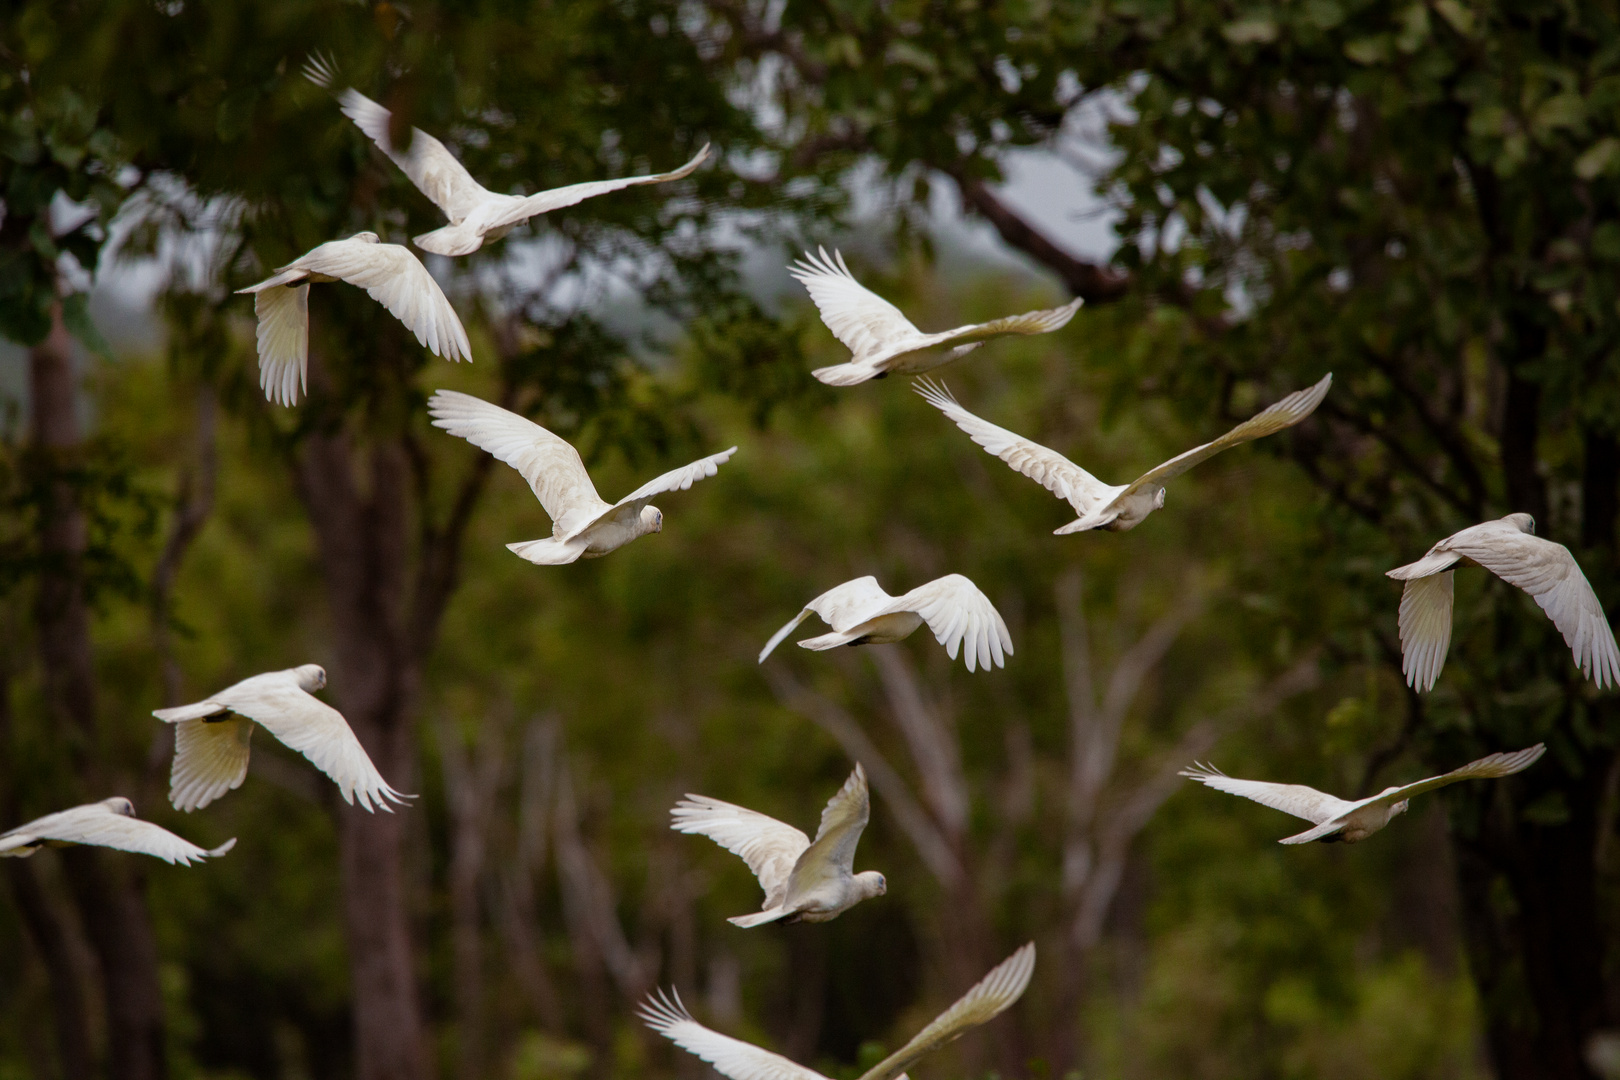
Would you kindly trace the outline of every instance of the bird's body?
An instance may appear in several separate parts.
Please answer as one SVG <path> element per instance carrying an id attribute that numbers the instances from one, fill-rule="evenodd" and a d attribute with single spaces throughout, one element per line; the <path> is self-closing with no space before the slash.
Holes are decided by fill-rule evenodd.
<path id="1" fill-rule="evenodd" d="M 1546 746 L 1539 744 L 1516 752 L 1492 754 L 1450 772 L 1407 785 L 1389 787 L 1371 797 L 1354 801 L 1340 799 L 1304 785 L 1275 783 L 1227 777 L 1211 766 L 1197 765 L 1179 773 L 1220 791 L 1241 796 L 1314 823 L 1311 829 L 1279 841 L 1284 844 L 1300 844 L 1314 841 L 1356 843 L 1385 828 L 1395 817 L 1406 812 L 1412 796 L 1465 780 L 1503 777 L 1522 771 L 1541 757 Z"/>
<path id="2" fill-rule="evenodd" d="M 884 876 L 874 871 L 853 872 L 854 853 L 870 815 L 870 797 L 864 769 L 858 764 L 844 785 L 827 804 L 814 842 L 799 830 L 755 811 L 704 796 L 689 794 L 671 810 L 672 829 L 687 834 L 704 835 L 745 860 L 766 894 L 761 912 L 729 919 L 744 928 L 779 921 L 827 922 L 865 899 L 886 893 Z"/>
<path id="3" fill-rule="evenodd" d="M 698 480 L 716 475 L 719 466 L 735 452 L 736 446 L 659 476 L 612 505 L 600 498 L 576 449 L 560 437 L 520 415 L 467 394 L 440 389 L 428 402 L 434 425 L 468 441 L 516 469 L 523 476 L 554 523 L 551 538 L 508 544 L 508 548 L 530 562 L 553 566 L 605 555 L 640 537 L 662 530 L 663 514 L 649 502 L 657 494 L 686 489 Z"/>
<path id="4" fill-rule="evenodd" d="M 798 642 L 801 647 L 818 651 L 845 645 L 885 644 L 900 641 L 926 623 L 954 661 L 961 646 L 968 670 L 1004 666 L 1004 654 L 1012 654 L 1013 648 L 1005 622 L 987 597 L 967 577 L 951 573 L 896 598 L 886 593 L 871 575 L 846 582 L 816 597 L 770 639 L 758 657 L 761 663 L 812 612 L 833 627 L 833 632 Z"/>
<path id="5" fill-rule="evenodd" d="M 382 243 L 376 233 L 362 232 L 345 239 L 322 244 L 280 269 L 269 279 L 237 291 L 254 294 L 261 382 L 267 398 L 288 406 L 295 403 L 301 390 L 307 389 L 308 343 L 308 288 L 311 283 L 344 281 L 363 288 L 414 333 L 419 343 L 447 360 L 471 359 L 470 344 L 461 322 L 441 289 L 416 256 L 402 246 Z"/>
<path id="6" fill-rule="evenodd" d="M 235 838 L 213 849 L 203 849 L 150 822 L 137 819 L 133 805 L 128 798 L 114 797 L 51 814 L 0 834 L 0 857 L 29 857 L 42 846 L 60 847 L 84 844 L 155 856 L 171 864 L 187 865 L 206 858 L 224 855 L 235 845 Z"/>
<path id="7" fill-rule="evenodd" d="M 628 187 L 674 181 L 690 175 L 709 156 L 707 143 L 688 163 L 671 172 L 585 182 L 521 197 L 489 191 L 479 184 L 441 141 L 414 127 L 408 151 L 395 148 L 390 134 L 391 112 L 353 88 L 336 91 L 337 70 L 328 62 L 317 58 L 307 63 L 304 74 L 314 83 L 337 93 L 342 111 L 445 215 L 451 224 L 412 238 L 421 249 L 450 257 L 466 255 L 500 239 L 531 218 Z"/>
<path id="8" fill-rule="evenodd" d="M 298 751 L 336 782 L 346 803 L 358 800 L 364 808 L 389 810 L 388 801 L 402 802 L 409 797 L 393 789 L 381 776 L 341 713 L 311 695 L 326 685 L 325 671 L 315 664 L 249 677 L 197 703 L 153 711 L 156 718 L 176 725 L 176 749 L 171 772 L 171 802 L 177 809 L 192 811 L 241 786 L 247 774 L 253 725 L 257 723 L 290 748 Z"/>
<path id="9" fill-rule="evenodd" d="M 1620 651 L 1601 604 L 1567 547 L 1535 536 L 1533 517 L 1522 513 L 1468 527 L 1434 545 L 1421 560 L 1387 572 L 1387 576 L 1405 582 L 1399 613 L 1399 628 L 1403 649 L 1403 668 L 1409 685 L 1423 692 L 1431 689 L 1444 665 L 1452 631 L 1453 573 L 1456 566 L 1480 566 L 1531 595 L 1560 631 L 1582 673 L 1603 688 L 1620 683 Z"/>
<path id="10" fill-rule="evenodd" d="M 1305 419 L 1317 408 L 1331 385 L 1331 373 L 1307 389 L 1291 393 L 1221 437 L 1168 460 L 1126 486 L 1107 485 L 1059 453 L 980 418 L 964 409 L 944 386 L 925 379 L 917 382 L 917 391 L 988 452 L 1070 504 L 1079 517 L 1054 531 L 1058 536 L 1097 529 L 1119 532 L 1131 530 L 1165 502 L 1164 484 L 1225 449 L 1280 431 Z"/>
<path id="11" fill-rule="evenodd" d="M 893 374 L 920 374 L 948 364 L 997 336 L 1028 335 L 1057 331 L 1068 323 L 1083 302 L 1079 299 L 1055 309 L 1033 311 L 981 324 L 971 324 L 932 334 L 921 332 L 899 310 L 857 282 L 836 250 L 830 257 L 823 247 L 818 256 L 808 253 L 790 268 L 791 275 L 805 285 L 829 329 L 853 354 L 849 363 L 813 370 L 812 375 L 828 385 L 849 386 Z M 942 353 L 939 348 L 955 344 Z"/>
<path id="12" fill-rule="evenodd" d="M 898 1050 L 862 1074 L 859 1080 L 896 1080 L 919 1059 L 1002 1013 L 1022 996 L 1034 971 L 1035 949 L 1033 943 L 1026 944 L 992 970 L 944 1012 Z M 649 997 L 640 1014 L 648 1026 L 710 1065 L 729 1080 L 828 1080 L 823 1075 L 777 1054 L 709 1029 L 695 1020 L 676 995 L 661 993 Z"/>

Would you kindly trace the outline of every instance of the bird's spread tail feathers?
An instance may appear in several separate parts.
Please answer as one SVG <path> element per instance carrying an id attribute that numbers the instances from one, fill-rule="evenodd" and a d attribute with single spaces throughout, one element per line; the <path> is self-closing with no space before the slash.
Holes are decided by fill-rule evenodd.
<path id="1" fill-rule="evenodd" d="M 797 643 L 800 647 L 816 651 L 824 651 L 859 641 L 867 635 L 857 633 L 839 632 L 832 632 L 803 640 Z"/>
<path id="2" fill-rule="evenodd" d="M 748 915 L 728 918 L 728 922 L 742 928 L 751 928 L 779 920 L 791 914 L 786 907 L 777 907 Z"/>
<path id="3" fill-rule="evenodd" d="M 1412 563 L 1387 571 L 1386 576 L 1396 580 L 1411 580 L 1436 574 L 1453 566 L 1459 560 L 1455 554 L 1448 552 L 1431 553 Z"/>
<path id="4" fill-rule="evenodd" d="M 484 238 L 477 231 L 460 224 L 453 224 L 413 237 L 413 242 L 418 247 L 431 253 L 452 257 L 464 256 L 476 251 L 481 247 Z"/>
<path id="5" fill-rule="evenodd" d="M 153 716 L 167 723 L 176 723 L 193 720 L 200 720 L 229 711 L 223 706 L 210 700 L 197 703 L 152 711 Z"/>
<path id="6" fill-rule="evenodd" d="M 562 543 L 553 538 L 507 544 L 508 549 L 526 560 L 538 565 L 563 565 L 577 561 L 585 551 L 586 545 L 578 543 Z"/>
<path id="7" fill-rule="evenodd" d="M 850 362 L 842 364 L 814 369 L 812 373 L 813 377 L 825 384 L 835 386 L 854 386 L 871 380 L 883 373 L 870 364 Z"/>

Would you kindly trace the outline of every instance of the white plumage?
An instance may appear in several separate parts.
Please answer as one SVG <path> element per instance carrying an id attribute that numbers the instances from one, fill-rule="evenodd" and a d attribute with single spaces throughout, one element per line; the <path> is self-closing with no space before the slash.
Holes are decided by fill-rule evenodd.
<path id="1" fill-rule="evenodd" d="M 278 270 L 270 279 L 237 291 L 254 294 L 261 382 L 267 398 L 290 406 L 307 387 L 308 345 L 308 287 L 311 282 L 345 281 L 362 288 L 404 324 L 426 348 L 448 360 L 471 360 L 470 342 L 457 315 L 437 283 L 416 256 L 403 246 L 382 243 L 376 233 L 362 232 L 348 238 L 322 244 Z"/>
<path id="2" fill-rule="evenodd" d="M 1582 673 L 1602 688 L 1620 684 L 1620 650 L 1602 606 L 1570 551 L 1563 545 L 1534 536 L 1534 518 L 1522 512 L 1466 528 L 1434 545 L 1422 559 L 1387 572 L 1388 577 L 1406 581 L 1399 609 L 1399 630 L 1403 648 L 1403 668 L 1409 685 L 1423 692 L 1431 689 L 1444 665 L 1451 639 L 1454 566 L 1480 566 L 1531 595 L 1561 633 Z"/>
<path id="3" fill-rule="evenodd" d="M 709 155 L 708 143 L 688 163 L 671 172 L 585 182 L 524 196 L 494 193 L 481 186 L 439 140 L 414 127 L 408 152 L 394 149 L 389 132 L 391 112 L 350 87 L 336 93 L 343 111 L 450 220 L 450 225 L 412 238 L 421 249 L 447 256 L 463 256 L 501 238 L 528 219 L 628 187 L 674 181 L 690 175 Z M 334 90 L 338 72 L 330 62 L 317 57 L 306 63 L 305 76 L 321 87 Z"/>
<path id="4" fill-rule="evenodd" d="M 1395 817 L 1407 811 L 1409 801 L 1413 796 L 1465 780 L 1503 777 L 1520 772 L 1538 760 L 1546 750 L 1541 743 L 1517 752 L 1492 754 L 1450 772 L 1407 785 L 1387 788 L 1375 796 L 1356 801 L 1343 800 L 1303 785 L 1281 784 L 1228 777 L 1210 765 L 1196 765 L 1179 773 L 1217 790 L 1238 795 L 1313 823 L 1314 828 L 1279 841 L 1284 844 L 1300 844 L 1314 841 L 1355 843 L 1383 829 Z"/>
<path id="5" fill-rule="evenodd" d="M 286 746 L 302 754 L 337 784 L 345 803 L 359 802 L 367 811 L 392 810 L 387 801 L 401 802 L 412 797 L 396 791 L 382 777 L 342 714 L 311 695 L 327 684 L 324 669 L 312 664 L 250 677 L 197 703 L 153 711 L 154 717 L 176 725 L 176 748 L 171 773 L 170 803 L 187 812 L 207 805 L 227 792 L 240 787 L 247 774 L 253 723 L 261 725 Z"/>
<path id="6" fill-rule="evenodd" d="M 1070 321 L 1083 302 L 1078 298 L 1058 308 L 1032 311 L 984 323 L 967 325 L 934 334 L 924 334 L 891 304 L 861 285 L 853 276 L 837 250 L 830 257 L 823 247 L 818 256 L 808 252 L 789 272 L 806 287 L 826 326 L 854 354 L 848 363 L 813 370 L 814 377 L 827 384 L 841 386 L 857 384 L 892 373 L 920 373 L 950 363 L 997 336 L 1042 334 L 1060 329 Z M 956 345 L 945 353 L 923 356 L 918 354 L 949 345 Z"/>
<path id="7" fill-rule="evenodd" d="M 1164 484 L 1225 449 L 1266 436 L 1301 422 L 1318 407 L 1331 385 L 1331 372 L 1309 388 L 1291 393 L 1221 437 L 1172 458 L 1124 486 L 1108 486 L 1059 453 L 980 418 L 964 409 L 944 386 L 925 379 L 917 381 L 916 391 L 987 451 L 1069 503 L 1078 515 L 1077 520 L 1054 531 L 1060 535 L 1096 529 L 1127 532 L 1164 504 Z"/>
<path id="8" fill-rule="evenodd" d="M 658 476 L 612 505 L 600 498 L 576 449 L 560 437 L 520 415 L 468 394 L 440 389 L 427 403 L 434 425 L 468 441 L 516 469 L 529 484 L 554 524 L 552 538 L 508 544 L 509 549 L 535 564 L 554 565 L 603 556 L 642 536 L 662 529 L 662 512 L 649 501 L 658 494 L 686 489 L 699 480 L 716 475 L 719 466 L 735 454 L 736 446 Z"/>
<path id="9" fill-rule="evenodd" d="M 826 922 L 863 900 L 886 892 L 886 882 L 882 874 L 870 870 L 856 875 L 852 869 L 855 851 L 870 814 L 869 788 L 863 768 L 858 763 L 844 786 L 827 802 L 814 843 L 802 831 L 752 810 L 701 795 L 689 794 L 671 810 L 672 829 L 681 833 L 703 835 L 745 860 L 766 894 L 760 913 L 730 918 L 731 923 L 747 928 L 778 920 Z"/>
<path id="10" fill-rule="evenodd" d="M 926 622 L 953 661 L 965 641 L 964 658 L 968 670 L 1004 666 L 1004 656 L 1014 652 L 1006 624 L 987 596 L 964 575 L 950 574 L 918 587 L 897 598 L 886 593 L 870 575 L 841 584 L 813 599 L 798 615 L 775 633 L 759 654 L 761 664 L 783 639 L 813 612 L 834 628 L 834 632 L 798 642 L 801 647 L 820 651 L 844 645 L 882 644 L 902 640 Z"/>
<path id="11" fill-rule="evenodd" d="M 1017 950 L 900 1049 L 861 1075 L 860 1080 L 893 1080 L 923 1056 L 955 1040 L 965 1032 L 998 1016 L 1018 1000 L 1029 984 L 1035 963 L 1035 948 L 1031 942 Z M 820 1074 L 772 1052 L 709 1029 L 695 1020 L 676 994 L 660 992 L 649 996 L 639 1013 L 648 1026 L 707 1063 L 731 1080 L 828 1080 Z"/>
<path id="12" fill-rule="evenodd" d="M 153 823 L 138 819 L 131 800 L 121 797 L 113 797 L 44 816 L 0 835 L 0 856 L 29 857 L 42 846 L 93 845 L 157 857 L 171 864 L 189 865 L 195 861 L 227 854 L 237 843 L 234 838 L 213 849 L 203 849 Z"/>

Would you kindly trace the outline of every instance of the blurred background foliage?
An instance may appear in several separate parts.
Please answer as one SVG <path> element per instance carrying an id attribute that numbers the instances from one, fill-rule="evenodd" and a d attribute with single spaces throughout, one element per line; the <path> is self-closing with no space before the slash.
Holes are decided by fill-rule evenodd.
<path id="1" fill-rule="evenodd" d="M 1464 574 L 1451 664 L 1427 702 L 1400 681 L 1390 567 L 1472 520 L 1528 509 L 1612 597 L 1619 453 L 1613 419 L 1619 34 L 1598 6 L 1387 3 L 922 2 L 172 3 L 21 3 L 0 21 L 0 330 L 9 340 L 0 534 L 0 807 L 9 823 L 115 791 L 198 844 L 241 837 L 230 857 L 193 870 L 45 854 L 9 868 L 0 921 L 0 1077 L 521 1078 L 700 1075 L 701 1065 L 645 1031 L 631 1010 L 650 987 L 674 984 L 704 1021 L 839 1077 L 855 1077 L 1025 939 L 1041 947 L 1035 985 L 1017 1010 L 921 1068 L 926 1076 L 1590 1077 L 1592 1037 L 1620 1025 L 1617 721 L 1526 596 Z M 323 240 L 370 228 L 397 242 L 439 224 L 429 204 L 298 71 L 317 49 L 398 118 L 447 139 L 486 187 L 511 192 L 673 166 L 710 141 L 718 159 L 683 184 L 636 189 L 555 213 L 464 261 L 432 260 L 473 336 L 474 365 L 431 359 L 357 289 L 313 290 L 310 400 L 291 411 L 261 401 L 245 285 Z M 1084 296 L 1091 302 L 1055 336 L 993 344 L 945 374 L 973 411 L 1063 451 L 1105 479 L 1129 478 L 1333 369 L 1335 391 L 1307 426 L 1202 465 L 1132 534 L 1052 538 L 1065 508 L 985 455 L 896 379 L 834 394 L 807 375 L 842 351 L 777 269 L 802 242 L 842 243 L 861 277 L 928 329 Z M 164 804 L 170 735 L 147 714 L 257 672 L 313 661 L 390 780 L 421 799 L 385 822 L 348 811 L 303 760 L 261 737 L 244 788 L 194 816 Z M 428 426 L 422 402 L 441 385 L 507 403 L 578 443 L 605 495 L 704 451 L 741 445 L 717 478 L 665 499 L 666 531 L 604 561 L 539 569 L 503 549 L 549 527 L 520 477 Z M 735 930 L 758 890 L 734 856 L 666 829 L 670 803 L 695 790 L 808 826 L 857 758 L 873 774 L 874 812 L 857 865 L 885 872 L 891 892 L 827 925 Z M 865 572 L 897 591 L 950 571 L 969 574 L 1005 613 L 1018 651 L 1005 670 L 969 675 L 923 635 L 896 646 L 753 660 L 766 637 L 815 593 Z M 1364 847 L 1277 848 L 1289 820 L 1174 778 L 1191 758 L 1353 796 L 1542 738 L 1553 752 L 1525 778 L 1446 793 Z M 1077 115 L 1103 116 L 1102 139 L 1073 178 L 1113 208 L 1118 249 L 1106 265 L 1067 252 L 997 194 L 1007 155 L 1031 145 L 1068 154 Z M 88 317 L 95 276 L 145 283 L 157 345 Z M 974 259 L 934 231 L 938 193 L 956 199 L 1026 261 Z M 70 375 L 56 433 L 42 432 L 41 378 Z"/>

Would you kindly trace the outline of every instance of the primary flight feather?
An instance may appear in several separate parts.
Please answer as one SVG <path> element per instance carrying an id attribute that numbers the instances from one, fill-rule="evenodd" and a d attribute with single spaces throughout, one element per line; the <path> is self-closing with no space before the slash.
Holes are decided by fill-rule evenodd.
<path id="1" fill-rule="evenodd" d="M 752 810 L 701 795 L 689 794 L 671 810 L 672 830 L 706 836 L 743 859 L 758 879 L 766 895 L 761 912 L 727 920 L 745 928 L 779 920 L 827 922 L 861 901 L 887 892 L 884 876 L 876 871 L 853 872 L 853 860 L 858 841 L 870 817 L 870 796 L 864 769 L 858 764 L 842 788 L 828 801 L 814 842 L 800 830 Z"/>
<path id="2" fill-rule="evenodd" d="M 542 565 L 555 565 L 604 556 L 641 536 L 662 531 L 663 513 L 649 502 L 657 495 L 690 488 L 694 482 L 716 475 L 719 466 L 735 454 L 736 446 L 660 475 L 612 505 L 600 498 L 576 449 L 562 438 L 522 416 L 478 398 L 457 391 L 438 390 L 427 404 L 435 426 L 466 440 L 516 469 L 525 478 L 553 522 L 552 537 L 506 545 L 525 560 Z"/>
<path id="3" fill-rule="evenodd" d="M 1031 942 L 1017 950 L 901 1048 L 862 1074 L 859 1080 L 894 1080 L 919 1059 L 1001 1014 L 1020 998 L 1030 982 L 1035 962 L 1035 947 Z M 639 1012 L 648 1026 L 707 1063 L 731 1080 L 827 1080 L 822 1074 L 755 1045 L 721 1034 L 699 1023 L 684 1006 L 678 994 L 650 994 Z"/>
<path id="4" fill-rule="evenodd" d="M 1407 785 L 1388 787 L 1377 795 L 1357 801 L 1344 800 L 1303 785 L 1273 783 L 1228 777 L 1212 766 L 1198 764 L 1179 773 L 1212 788 L 1249 799 L 1313 823 L 1313 828 L 1279 841 L 1291 845 L 1315 841 L 1356 843 L 1379 831 L 1408 809 L 1409 801 L 1413 796 L 1465 780 L 1505 777 L 1524 770 L 1545 754 L 1545 744 L 1539 744 L 1516 752 L 1492 754 L 1450 772 Z"/>
<path id="5" fill-rule="evenodd" d="M 801 647 L 820 651 L 844 645 L 882 644 L 902 640 L 926 622 L 953 661 L 961 647 L 968 670 L 1004 666 L 1004 656 L 1014 650 L 1006 624 L 987 596 L 964 575 L 950 574 L 925 584 L 897 598 L 886 593 L 871 575 L 849 581 L 816 597 L 768 641 L 758 657 L 761 664 L 785 637 L 813 612 L 834 628 L 833 632 L 797 642 Z"/>
<path id="6" fill-rule="evenodd" d="M 236 843 L 234 838 L 213 849 L 203 849 L 153 823 L 138 819 L 131 800 L 121 797 L 113 797 L 45 816 L 0 834 L 0 856 L 29 857 L 43 846 L 93 845 L 157 857 L 171 864 L 189 865 L 195 861 L 226 854 Z"/>
<path id="7" fill-rule="evenodd" d="M 308 284 L 341 280 L 362 288 L 404 324 L 426 348 L 448 360 L 471 360 L 470 346 L 464 327 L 441 289 L 417 257 L 403 246 L 382 243 L 376 233 L 360 232 L 348 238 L 323 244 L 283 267 L 270 278 L 237 292 L 254 294 L 261 385 L 268 399 L 290 406 L 307 387 L 308 347 Z"/>
<path id="8" fill-rule="evenodd" d="M 944 386 L 927 379 L 918 380 L 916 391 L 931 405 L 940 410 L 981 447 L 1070 504 L 1078 515 L 1076 520 L 1054 531 L 1061 535 L 1096 529 L 1127 532 L 1164 504 L 1164 484 L 1217 453 L 1300 423 L 1318 407 L 1331 385 L 1331 372 L 1309 388 L 1291 393 L 1217 439 L 1183 453 L 1150 470 L 1128 485 L 1109 486 L 1059 453 L 980 418 L 964 409 Z"/>
<path id="9" fill-rule="evenodd" d="M 837 250 L 830 257 L 823 247 L 816 256 L 808 252 L 790 268 L 790 273 L 805 286 L 821 314 L 823 322 L 854 355 L 847 363 L 813 370 L 813 376 L 827 385 L 851 386 L 892 373 L 921 373 L 954 361 L 996 336 L 1045 334 L 1065 327 L 1082 303 L 1080 297 L 1058 308 L 1032 311 L 984 323 L 967 325 L 932 334 L 924 334 L 891 304 L 861 285 L 853 276 Z M 937 348 L 955 345 L 946 352 L 923 355 Z"/>
<path id="10" fill-rule="evenodd" d="M 335 91 L 343 111 L 451 221 L 447 226 L 412 238 L 421 249 L 447 256 L 465 256 L 501 238 L 528 219 L 627 187 L 676 181 L 690 175 L 710 154 L 707 143 L 688 163 L 671 172 L 583 182 L 522 197 L 492 192 L 481 186 L 439 140 L 413 127 L 408 151 L 394 148 L 390 134 L 391 112 L 353 88 L 336 91 L 337 71 L 330 61 L 317 57 L 306 63 L 305 76 L 318 85 Z"/>
<path id="11" fill-rule="evenodd" d="M 1399 608 L 1399 629 L 1407 684 L 1421 691 L 1431 690 L 1444 665 L 1451 638 L 1454 566 L 1481 566 L 1532 596 L 1565 639 L 1581 672 L 1601 689 L 1620 683 L 1620 650 L 1601 604 L 1571 552 L 1562 544 L 1536 537 L 1534 520 L 1529 514 L 1517 513 L 1466 528 L 1436 543 L 1422 559 L 1387 572 L 1387 576 L 1406 582 Z"/>
<path id="12" fill-rule="evenodd" d="M 299 751 L 337 784 L 345 803 L 357 801 L 367 810 L 391 810 L 387 801 L 401 802 L 410 799 L 386 783 L 340 712 L 311 695 L 326 685 L 325 669 L 311 663 L 297 668 L 255 675 L 196 703 L 153 711 L 154 716 L 176 727 L 176 747 L 171 772 L 170 802 L 178 809 L 189 811 L 200 808 L 242 785 L 248 770 L 251 736 L 255 722 L 292 750 Z"/>

